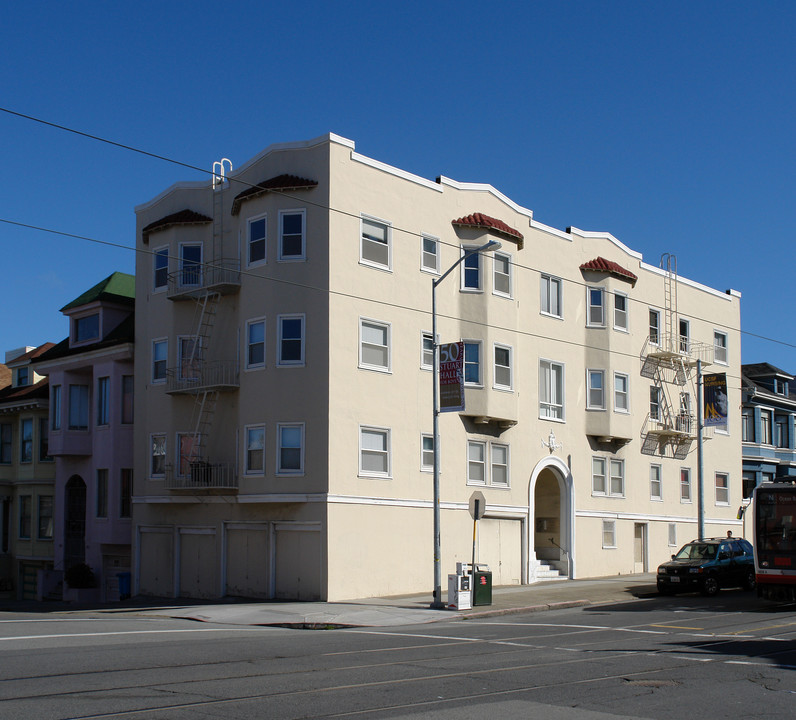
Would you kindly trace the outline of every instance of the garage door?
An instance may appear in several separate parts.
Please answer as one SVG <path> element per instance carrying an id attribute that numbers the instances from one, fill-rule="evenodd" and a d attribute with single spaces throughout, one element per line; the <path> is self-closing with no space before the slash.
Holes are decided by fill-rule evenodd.
<path id="1" fill-rule="evenodd" d="M 320 600 L 321 592 L 320 571 L 321 567 L 320 554 L 320 530 L 298 525 L 294 527 L 287 524 L 277 526 L 275 534 L 275 597 L 279 599 L 300 600 L 305 601 Z"/>
<path id="2" fill-rule="evenodd" d="M 478 545 L 477 562 L 488 564 L 492 573 L 493 586 L 504 585 L 520 584 L 522 576 L 522 555 L 521 534 L 522 524 L 520 520 L 485 518 L 478 522 Z"/>
<path id="3" fill-rule="evenodd" d="M 231 596 L 264 599 L 269 598 L 268 529 L 264 526 L 249 528 L 232 528 L 227 530 L 226 541 L 226 585 L 225 594 Z"/>

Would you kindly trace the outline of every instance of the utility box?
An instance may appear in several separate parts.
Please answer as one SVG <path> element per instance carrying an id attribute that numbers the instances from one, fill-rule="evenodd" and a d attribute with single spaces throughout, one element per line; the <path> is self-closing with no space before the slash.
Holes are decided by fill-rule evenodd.
<path id="1" fill-rule="evenodd" d="M 473 588 L 472 593 L 473 605 L 492 605 L 492 574 L 488 567 L 483 565 L 476 565 L 476 569 L 473 575 Z M 486 568 L 485 570 L 477 568 Z"/>
<path id="2" fill-rule="evenodd" d="M 448 608 L 458 610 L 470 609 L 472 607 L 471 600 L 471 576 L 463 573 L 460 567 L 457 564 L 457 574 L 448 574 Z"/>

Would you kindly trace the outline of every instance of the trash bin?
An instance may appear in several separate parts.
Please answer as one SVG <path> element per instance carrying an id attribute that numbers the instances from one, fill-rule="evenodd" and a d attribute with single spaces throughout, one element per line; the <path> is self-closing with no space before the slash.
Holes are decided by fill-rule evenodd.
<path id="1" fill-rule="evenodd" d="M 473 605 L 492 605 L 492 574 L 487 566 L 477 566 L 473 576 Z"/>
<path id="2" fill-rule="evenodd" d="M 117 573 L 117 575 L 119 594 L 119 600 L 125 600 L 131 597 L 131 573 L 129 572 Z"/>

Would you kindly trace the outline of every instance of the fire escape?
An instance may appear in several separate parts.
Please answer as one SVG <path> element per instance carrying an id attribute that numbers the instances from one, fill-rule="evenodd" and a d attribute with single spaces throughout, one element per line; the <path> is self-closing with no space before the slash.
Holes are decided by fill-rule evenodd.
<path id="1" fill-rule="evenodd" d="M 687 325 L 680 322 L 677 294 L 678 288 L 676 257 L 666 253 L 661 260 L 661 268 L 665 270 L 664 281 L 664 293 L 663 330 L 650 324 L 650 332 L 641 353 L 641 375 L 653 381 L 650 393 L 650 409 L 641 431 L 641 446 L 643 454 L 682 459 L 686 458 L 699 432 L 695 410 L 698 397 L 696 369 L 699 361 L 704 365 L 713 362 L 713 346 L 695 342 L 689 337 Z"/>
<path id="2" fill-rule="evenodd" d="M 231 167 L 230 161 L 225 159 L 213 165 L 213 220 L 211 254 L 209 261 L 181 254 L 178 269 L 168 275 L 168 298 L 175 302 L 193 302 L 192 334 L 179 337 L 178 366 L 167 370 L 167 392 L 173 396 L 188 396 L 193 399 L 190 432 L 180 436 L 179 463 L 167 472 L 167 487 L 172 490 L 207 490 L 221 492 L 236 490 L 238 486 L 237 464 L 231 451 L 232 459 L 214 456 L 212 450 L 223 445 L 211 442 L 222 429 L 217 427 L 216 412 L 220 394 L 237 391 L 239 387 L 238 363 L 235 357 L 226 357 L 230 350 L 213 341 L 217 331 L 217 317 L 225 296 L 236 294 L 240 291 L 240 261 L 223 257 L 224 237 L 224 194 L 227 164 Z"/>

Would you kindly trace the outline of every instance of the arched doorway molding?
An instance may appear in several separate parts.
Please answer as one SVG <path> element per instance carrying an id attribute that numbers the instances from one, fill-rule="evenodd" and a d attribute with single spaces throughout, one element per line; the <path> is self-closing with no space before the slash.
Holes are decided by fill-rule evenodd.
<path id="1" fill-rule="evenodd" d="M 576 559 L 574 554 L 575 536 L 574 480 L 570 469 L 562 459 L 553 454 L 542 459 L 533 469 L 529 483 L 528 500 L 528 516 L 526 541 L 528 549 L 528 561 L 527 574 L 528 582 L 532 583 L 536 581 L 536 570 L 540 566 L 535 551 L 534 540 L 536 513 L 536 487 L 540 474 L 545 470 L 551 470 L 558 483 L 560 496 L 560 514 L 562 547 L 568 555 L 568 576 L 570 580 L 575 577 L 575 567 Z"/>

